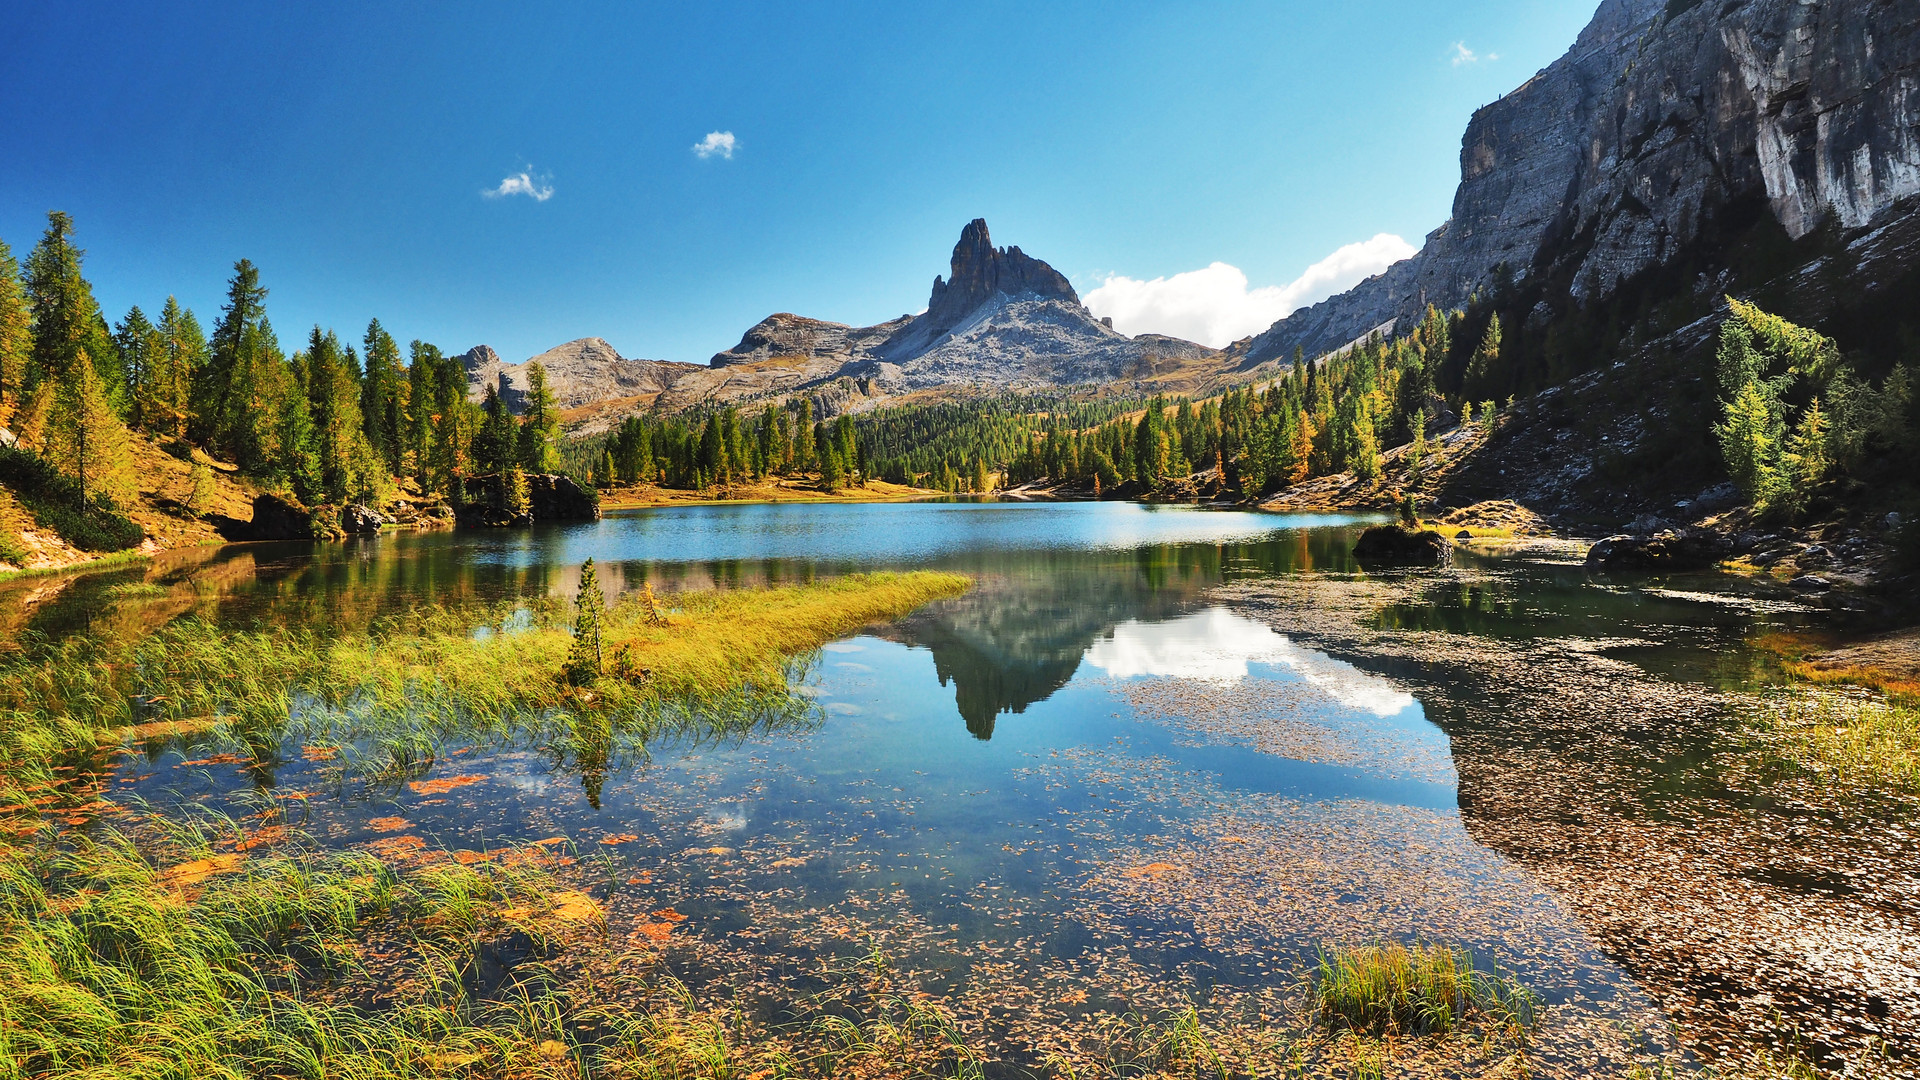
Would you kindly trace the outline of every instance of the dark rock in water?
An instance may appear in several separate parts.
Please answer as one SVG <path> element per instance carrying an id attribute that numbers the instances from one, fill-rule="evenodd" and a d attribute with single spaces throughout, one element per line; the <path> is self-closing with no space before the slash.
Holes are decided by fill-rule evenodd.
<path id="1" fill-rule="evenodd" d="M 1684 570 L 1708 568 L 1732 553 L 1732 543 L 1726 539 L 1710 533 L 1695 531 L 1668 531 L 1650 537 L 1618 535 L 1603 539 L 1590 548 L 1586 560 L 1588 566 L 1599 569 Z"/>
<path id="2" fill-rule="evenodd" d="M 1456 534 L 1455 539 L 1461 539 L 1463 540 L 1472 538 L 1471 530 L 1463 529 Z"/>
<path id="3" fill-rule="evenodd" d="M 536 520 L 575 520 L 584 521 L 599 520 L 601 516 L 598 492 L 580 484 L 570 476 L 563 474 L 535 474 L 528 477 L 530 501 L 533 515 Z"/>
<path id="4" fill-rule="evenodd" d="M 1370 527 L 1363 532 L 1353 549 L 1353 556 L 1362 562 L 1397 563 L 1428 565 L 1442 565 L 1450 560 L 1451 548 L 1445 537 L 1435 530 L 1416 531 L 1396 524 Z"/>
<path id="5" fill-rule="evenodd" d="M 1833 586 L 1829 580 L 1815 575 L 1808 574 L 1795 577 L 1789 581 L 1789 587 L 1800 591 L 1819 592 L 1830 590 Z"/>
<path id="6" fill-rule="evenodd" d="M 368 535 L 377 534 L 382 526 L 391 522 L 391 518 L 377 510 L 363 504 L 355 504 L 348 507 L 342 512 L 340 522 L 342 530 L 349 535 Z"/>
<path id="7" fill-rule="evenodd" d="M 454 512 L 460 525 L 487 527 L 499 527 L 528 524 L 533 521 L 590 521 L 600 519 L 598 492 L 583 486 L 566 474 L 527 474 L 528 513 L 518 514 L 508 511 L 503 487 L 504 479 L 500 474 L 485 474 L 465 479 L 466 502 Z"/>
<path id="8" fill-rule="evenodd" d="M 303 540 L 315 538 L 312 510 L 291 498 L 271 493 L 261 493 L 254 498 L 251 521 L 245 539 L 260 540 Z"/>

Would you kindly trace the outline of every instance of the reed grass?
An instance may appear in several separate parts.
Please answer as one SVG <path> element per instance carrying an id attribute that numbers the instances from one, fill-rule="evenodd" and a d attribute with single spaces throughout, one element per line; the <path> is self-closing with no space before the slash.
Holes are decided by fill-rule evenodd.
<path id="1" fill-rule="evenodd" d="M 551 910 L 555 891 L 543 874 L 527 867 L 441 865 L 400 875 L 366 854 L 289 849 L 254 857 L 238 853 L 198 858 L 210 833 L 203 825 L 154 822 L 135 832 L 103 830 L 55 845 L 22 845 L 0 850 L 0 1077 L 353 1077 L 371 1080 L 466 1074 L 460 1063 L 493 1062 L 495 1075 L 573 1075 L 541 1067 L 550 1028 L 539 1023 L 539 1009 L 482 1000 L 470 992 L 477 942 L 492 932 L 525 931 L 538 917 L 507 918 L 505 912 Z M 327 987 L 369 973 L 368 934 L 377 930 L 385 952 L 400 942 L 409 958 L 376 973 L 393 998 L 376 1011 L 330 999 Z"/>
<path id="2" fill-rule="evenodd" d="M 1883 701 L 1863 700 L 1825 693 L 1797 696 L 1769 703 L 1765 711 L 1771 749 L 1829 784 L 1886 786 L 1907 791 L 1920 791 L 1920 707 Z"/>
<path id="3" fill-rule="evenodd" d="M 1359 947 L 1341 947 L 1322 953 L 1311 978 L 1311 996 L 1316 1017 L 1327 1026 L 1374 1034 L 1447 1034 L 1470 1020 L 1482 1020 L 1513 1033 L 1521 1033 L 1535 1025 L 1541 1007 L 1537 996 L 1513 979 L 1478 970 L 1468 950 L 1437 944 L 1378 944 Z"/>

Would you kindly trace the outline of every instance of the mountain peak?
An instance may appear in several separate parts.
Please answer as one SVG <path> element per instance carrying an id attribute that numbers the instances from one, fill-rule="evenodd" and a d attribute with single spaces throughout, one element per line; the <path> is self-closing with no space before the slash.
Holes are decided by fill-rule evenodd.
<path id="1" fill-rule="evenodd" d="M 905 360 L 924 352 L 982 308 L 1001 297 L 1060 301 L 1078 309 L 1080 300 L 1067 278 L 1043 261 L 1028 256 L 1016 246 L 994 248 L 986 220 L 978 217 L 965 226 L 950 258 L 950 275 L 934 279 L 927 311 L 896 332 L 879 350 L 891 360 Z"/>
<path id="2" fill-rule="evenodd" d="M 1080 300 L 1067 278 L 1045 262 L 1026 255 L 1017 246 L 994 248 L 986 220 L 982 218 L 971 221 L 963 230 L 950 258 L 950 277 L 944 281 L 936 276 L 925 318 L 941 325 L 941 330 L 952 328 L 997 294 L 1016 296 L 1031 294 L 1042 299 L 1057 299 L 1077 304 Z"/>

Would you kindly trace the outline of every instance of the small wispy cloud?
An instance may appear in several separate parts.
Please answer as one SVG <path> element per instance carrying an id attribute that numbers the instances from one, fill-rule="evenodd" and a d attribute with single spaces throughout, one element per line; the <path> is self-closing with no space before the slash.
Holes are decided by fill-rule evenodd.
<path id="1" fill-rule="evenodd" d="M 737 146 L 735 135 L 730 131 L 716 131 L 708 133 L 700 142 L 693 145 L 692 149 L 696 156 L 704 160 L 717 156 L 726 159 L 731 159 Z"/>
<path id="2" fill-rule="evenodd" d="M 538 202 L 545 202 L 553 196 L 554 190 L 549 177 L 536 177 L 530 169 L 504 178 L 497 187 L 483 190 L 482 195 L 487 198 L 500 198 L 517 195 L 525 195 Z"/>
<path id="3" fill-rule="evenodd" d="M 1455 41 L 1451 61 L 1452 65 L 1456 67 L 1477 63 L 1484 59 L 1490 62 L 1499 60 L 1499 54 L 1489 52 L 1484 55 L 1478 54 L 1465 45 L 1464 41 Z"/>

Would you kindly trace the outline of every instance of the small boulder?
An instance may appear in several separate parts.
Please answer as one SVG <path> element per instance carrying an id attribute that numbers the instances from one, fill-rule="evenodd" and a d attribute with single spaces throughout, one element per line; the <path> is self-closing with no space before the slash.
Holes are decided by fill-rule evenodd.
<path id="1" fill-rule="evenodd" d="M 347 507 L 341 514 L 340 523 L 343 531 L 349 535 L 370 535 L 377 534 L 383 525 L 391 523 L 393 519 L 374 508 L 363 504 L 355 504 Z"/>
<path id="2" fill-rule="evenodd" d="M 1417 565 L 1442 565 L 1450 560 L 1451 546 L 1443 535 L 1433 530 L 1420 531 L 1394 524 L 1369 527 L 1363 532 L 1353 548 L 1353 556 L 1361 562 L 1394 563 Z"/>
<path id="3" fill-rule="evenodd" d="M 1814 592 L 1822 592 L 1830 590 L 1833 586 L 1831 582 L 1825 578 L 1810 574 L 1806 574 L 1791 579 L 1788 583 L 1791 588 L 1801 591 Z"/>

